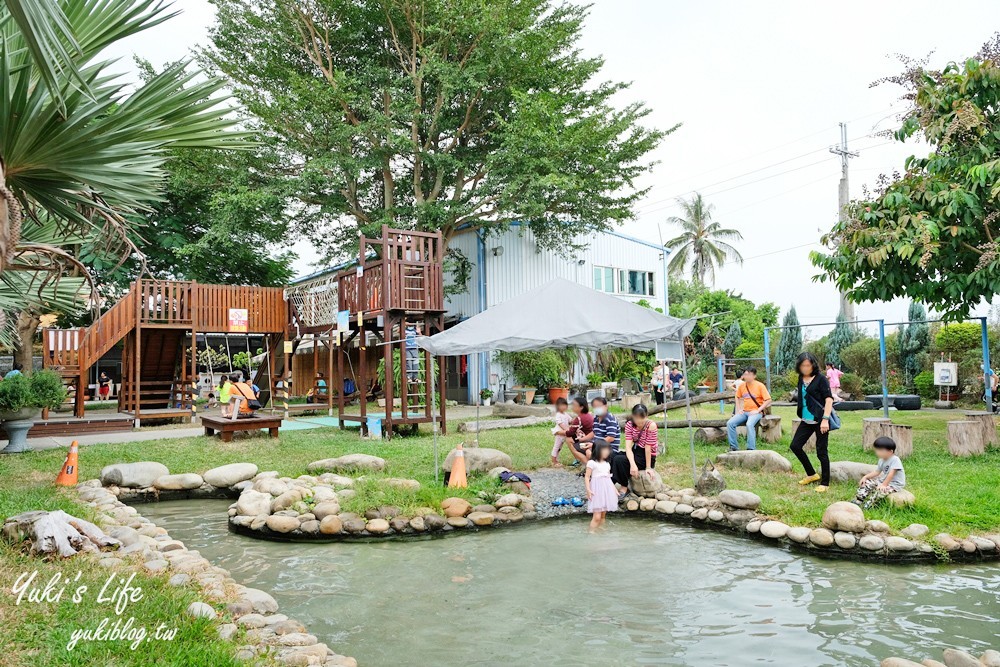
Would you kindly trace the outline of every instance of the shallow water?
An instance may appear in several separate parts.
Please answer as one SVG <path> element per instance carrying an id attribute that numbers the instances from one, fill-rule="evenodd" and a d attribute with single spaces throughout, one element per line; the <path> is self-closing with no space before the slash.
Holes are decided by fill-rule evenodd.
<path id="1" fill-rule="evenodd" d="M 726 534 L 635 519 L 613 519 L 604 535 L 588 535 L 583 520 L 564 520 L 445 539 L 345 544 L 295 544 L 267 542 L 230 534 L 226 524 L 227 501 L 183 501 L 139 506 L 140 512 L 232 574 L 238 582 L 271 592 L 286 615 L 299 621 L 339 653 L 356 656 L 362 666 L 543 665 L 673 665 L 870 666 L 893 654 L 919 661 L 951 646 L 979 652 L 999 645 L 1000 566 L 883 566 L 826 560 L 799 555 Z"/>

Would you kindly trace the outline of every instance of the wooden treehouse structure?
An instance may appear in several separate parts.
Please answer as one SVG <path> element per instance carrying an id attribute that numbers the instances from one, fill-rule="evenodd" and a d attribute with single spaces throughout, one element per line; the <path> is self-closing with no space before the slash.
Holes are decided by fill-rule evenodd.
<path id="1" fill-rule="evenodd" d="M 74 415 L 81 420 L 85 415 L 85 397 L 90 368 L 118 343 L 123 342 L 121 386 L 118 396 L 118 410 L 139 425 L 140 418 L 171 419 L 195 416 L 198 374 L 197 343 L 199 335 L 214 333 L 252 333 L 266 336 L 269 348 L 273 350 L 286 335 L 289 319 L 283 288 L 207 285 L 191 281 L 144 280 L 135 281 L 128 293 L 89 327 L 74 329 L 43 329 L 43 366 L 58 371 L 74 391 Z M 267 369 L 259 368 L 258 377 Z"/>
<path id="2" fill-rule="evenodd" d="M 411 344 L 416 333 L 428 336 L 444 330 L 444 242 L 440 233 L 409 232 L 383 226 L 381 238 L 360 238 L 357 265 L 343 271 L 336 276 L 338 318 L 332 331 L 335 339 L 339 339 L 336 357 L 338 379 L 345 377 L 350 368 L 352 347 L 358 347 L 357 386 L 362 399 L 350 404 L 343 391 L 338 395 L 337 406 L 341 429 L 348 422 L 359 422 L 363 433 L 368 433 L 368 408 L 366 398 L 380 381 L 385 400 L 385 413 L 377 415 L 387 436 L 400 426 L 439 422 L 444 431 L 445 417 L 445 365 L 429 353 Z M 369 371 L 369 355 L 380 358 L 383 372 L 373 376 Z"/>

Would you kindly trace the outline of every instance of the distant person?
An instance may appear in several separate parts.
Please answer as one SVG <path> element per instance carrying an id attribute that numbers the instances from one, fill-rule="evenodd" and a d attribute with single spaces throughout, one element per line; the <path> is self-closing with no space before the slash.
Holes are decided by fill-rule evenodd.
<path id="1" fill-rule="evenodd" d="M 793 435 L 790 448 L 805 469 L 806 477 L 800 480 L 799 484 L 804 486 L 819 481 L 816 491 L 822 493 L 827 491 L 830 481 L 830 462 L 828 453 L 829 419 L 833 409 L 833 398 L 828 381 L 820 372 L 819 362 L 814 355 L 804 351 L 798 358 L 796 367 L 799 377 L 796 395 L 797 415 L 801 420 Z M 804 446 L 814 434 L 816 439 L 816 452 L 821 468 L 821 474 L 816 474 L 808 455 L 804 451 Z"/>
<path id="2" fill-rule="evenodd" d="M 23 368 L 22 364 L 18 362 L 14 362 L 11 370 L 4 375 L 4 379 L 9 379 L 16 376 L 22 375 Z"/>
<path id="3" fill-rule="evenodd" d="M 259 399 L 260 393 L 260 387 L 253 382 L 251 372 L 248 370 L 244 371 L 241 371 L 243 381 L 247 383 L 252 389 L 255 397 Z"/>
<path id="4" fill-rule="evenodd" d="M 405 350 L 406 348 L 405 362 L 407 378 L 408 382 L 415 383 L 419 381 L 420 361 L 420 350 L 416 343 L 417 338 L 421 332 L 419 324 L 413 323 L 407 323 L 405 330 Z"/>
<path id="5" fill-rule="evenodd" d="M 219 402 L 221 406 L 221 413 L 224 418 L 231 417 L 230 403 L 232 388 L 228 375 L 222 375 L 216 392 L 219 398 Z"/>
<path id="6" fill-rule="evenodd" d="M 739 450 L 737 428 L 745 425 L 747 430 L 747 450 L 756 450 L 756 427 L 763 417 L 766 410 L 771 404 L 772 400 L 766 386 L 756 380 L 756 367 L 747 367 L 742 373 L 740 382 L 735 386 L 735 414 L 727 421 L 727 435 L 730 452 Z"/>
<path id="7" fill-rule="evenodd" d="M 840 394 L 841 382 L 841 378 L 844 373 L 840 370 L 831 362 L 826 362 L 826 376 L 828 380 L 832 395 L 836 403 L 843 400 Z"/>
<path id="8" fill-rule="evenodd" d="M 652 478 L 658 452 L 658 435 L 657 426 L 648 416 L 648 411 L 645 405 L 639 404 L 633 407 L 629 420 L 625 423 L 625 445 L 624 452 L 614 457 L 612 464 L 612 477 L 619 493 L 619 500 L 624 499 L 628 492 L 629 479 L 638 477 L 642 473 Z"/>
<path id="9" fill-rule="evenodd" d="M 578 444 L 574 456 L 580 455 L 591 459 L 593 444 L 600 442 L 605 442 L 611 447 L 613 455 L 617 456 L 620 449 L 620 428 L 617 418 L 609 414 L 606 398 L 599 396 L 593 399 L 591 403 L 593 414 L 593 427 L 591 433 L 577 439 Z M 578 475 L 583 476 L 586 471 L 581 471 Z M 586 459 L 580 462 L 585 463 Z"/>
<path id="10" fill-rule="evenodd" d="M 592 514 L 592 518 L 589 529 L 592 534 L 603 526 L 607 512 L 617 511 L 619 503 L 618 494 L 612 481 L 610 461 L 613 455 L 610 444 L 606 442 L 596 442 L 593 446 L 591 459 L 586 464 L 585 484 L 588 502 L 588 512 Z"/>
<path id="11" fill-rule="evenodd" d="M 577 466 L 584 464 L 589 457 L 589 437 L 593 430 L 594 418 L 589 412 L 589 408 L 585 399 L 578 396 L 572 399 L 570 406 L 572 414 L 569 427 L 566 431 L 566 442 L 570 447 L 570 451 L 576 460 L 572 465 Z M 586 438 L 587 447 L 581 449 L 580 439 Z"/>
<path id="12" fill-rule="evenodd" d="M 561 397 L 556 400 L 556 406 L 555 425 L 552 431 L 554 438 L 554 442 L 551 454 L 551 465 L 554 467 L 563 467 L 558 459 L 561 449 L 567 438 L 567 432 L 570 426 L 571 418 L 568 401 Z"/>
<path id="13" fill-rule="evenodd" d="M 657 405 L 661 404 L 665 402 L 664 387 L 666 379 L 666 371 L 665 362 L 661 361 L 654 367 L 651 379 L 651 383 L 653 391 L 654 399 Z"/>
<path id="14" fill-rule="evenodd" d="M 668 378 L 672 389 L 672 394 L 676 395 L 680 390 L 684 388 L 685 380 L 685 376 L 675 363 L 670 369 Z"/>
<path id="15" fill-rule="evenodd" d="M 895 453 L 897 444 L 889 437 L 883 436 L 876 439 L 873 444 L 874 450 L 879 460 L 876 471 L 868 473 L 862 477 L 855 498 L 852 502 L 867 509 L 876 505 L 887 495 L 903 489 L 906 483 L 905 472 L 901 461 Z"/>
<path id="16" fill-rule="evenodd" d="M 306 398 L 306 403 L 317 403 L 321 400 L 325 400 L 327 395 L 327 383 L 323 372 L 320 371 L 315 374 L 314 386 L 307 391 Z"/>
<path id="17" fill-rule="evenodd" d="M 238 410 L 238 417 L 247 417 L 252 416 L 259 407 L 259 403 L 254 393 L 253 388 L 248 382 L 241 380 L 241 376 L 235 373 L 230 375 L 231 389 L 231 399 L 234 403 L 238 403 L 238 407 L 234 404 L 230 409 L 230 415 L 231 417 L 234 409 Z"/>
<path id="18" fill-rule="evenodd" d="M 107 374 L 107 373 L 103 371 L 99 374 L 98 381 L 98 401 L 105 401 L 109 400 L 111 390 L 112 380 Z"/>

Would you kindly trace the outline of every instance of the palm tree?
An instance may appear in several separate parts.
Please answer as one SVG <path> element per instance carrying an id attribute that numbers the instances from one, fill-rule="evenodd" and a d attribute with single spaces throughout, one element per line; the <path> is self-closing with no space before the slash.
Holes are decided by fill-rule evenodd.
<path id="1" fill-rule="evenodd" d="M 720 223 L 712 221 L 712 213 L 714 206 L 706 203 L 701 194 L 696 193 L 690 200 L 678 199 L 678 203 L 684 211 L 684 217 L 673 216 L 668 219 L 669 223 L 680 226 L 683 231 L 680 235 L 666 242 L 665 247 L 671 250 L 672 256 L 669 265 L 670 270 L 682 272 L 690 268 L 693 279 L 702 284 L 714 284 L 716 269 L 722 266 L 727 259 L 742 264 L 743 259 L 738 250 L 725 241 L 739 241 L 743 238 L 739 230 L 722 228 Z"/>
<path id="2" fill-rule="evenodd" d="M 243 135 L 227 131 L 238 122 L 224 96 L 218 96 L 224 81 L 188 69 L 189 60 L 173 64 L 133 88 L 107 68 L 114 63 L 103 55 L 108 46 L 171 18 L 168 5 L 157 0 L 0 0 L 0 309 L 7 311 L 8 337 L 11 311 L 30 309 L 74 310 L 87 302 L 89 271 L 81 256 L 123 259 L 135 253 L 128 218 L 158 200 L 165 183 L 164 163 L 171 149 L 182 147 L 209 148 L 244 147 Z"/>

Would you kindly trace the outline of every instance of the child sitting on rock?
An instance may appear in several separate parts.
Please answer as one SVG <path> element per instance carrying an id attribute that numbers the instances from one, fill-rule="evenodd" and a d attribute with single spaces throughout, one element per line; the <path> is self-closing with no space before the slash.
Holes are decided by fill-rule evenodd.
<path id="1" fill-rule="evenodd" d="M 873 444 L 879 462 L 876 470 L 865 475 L 861 479 L 855 498 L 852 502 L 866 509 L 873 507 L 887 495 L 903 489 L 905 485 L 905 473 L 900 458 L 895 454 L 896 444 L 891 438 L 883 436 L 876 439 Z"/>

